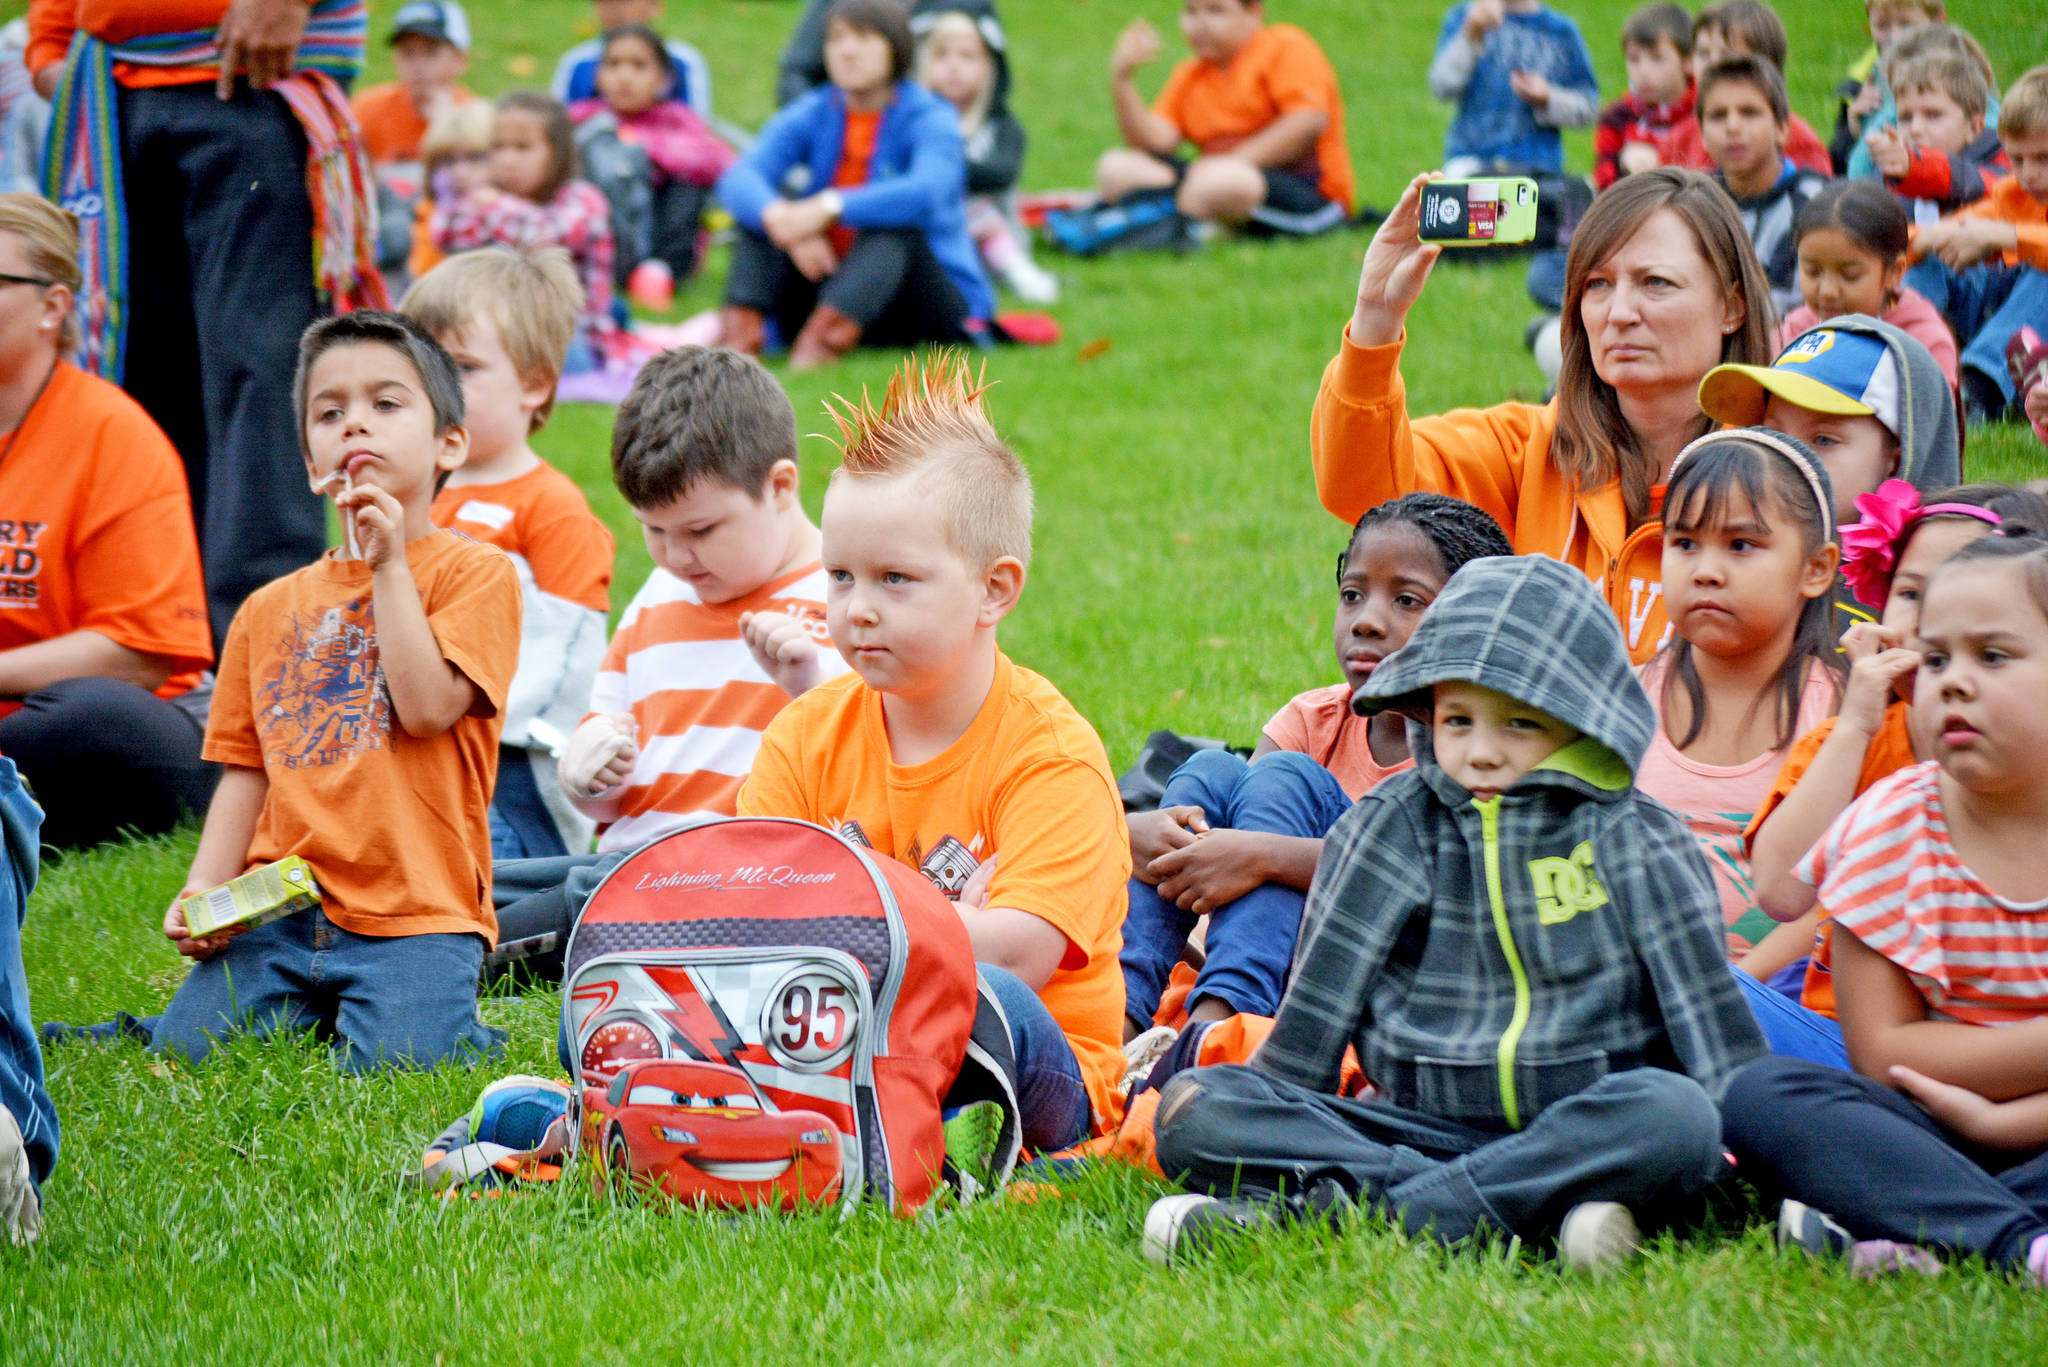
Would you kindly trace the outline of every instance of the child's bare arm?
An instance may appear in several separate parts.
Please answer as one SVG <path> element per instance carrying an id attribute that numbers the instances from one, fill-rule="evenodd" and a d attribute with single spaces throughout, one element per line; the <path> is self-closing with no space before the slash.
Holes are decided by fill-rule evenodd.
<path id="1" fill-rule="evenodd" d="M 1905 971 L 1840 927 L 1831 937 L 1831 957 L 1844 1040 L 1854 1070 L 1878 1081 L 1890 1083 L 1891 1069 L 1901 1065 L 1944 1083 L 1965 1088 L 1993 1101 L 2006 1101 L 2048 1090 L 2048 1015 L 2022 1024 L 1996 1028 L 1928 1019 L 1925 1003 Z"/>
<path id="2" fill-rule="evenodd" d="M 1111 81 L 1113 105 L 1121 137 L 1132 148 L 1161 155 L 1171 154 L 1181 142 L 1181 132 L 1174 124 L 1151 111 L 1135 88 L 1132 78 L 1137 68 L 1155 59 L 1159 54 L 1160 42 L 1157 32 L 1147 20 L 1140 18 L 1132 21 L 1120 34 L 1111 58 Z"/>
<path id="3" fill-rule="evenodd" d="M 1991 1148 L 2032 1149 L 2048 1142 L 2048 1092 L 2038 1092 L 1998 1103 L 1968 1089 L 1941 1082 L 1902 1065 L 1890 1069 L 1890 1082 L 1953 1134 Z"/>
<path id="4" fill-rule="evenodd" d="M 1812 950 L 1821 915 L 1817 906 L 1793 920 L 1778 925 L 1735 964 L 1738 969 L 1761 981 L 1766 980 Z"/>
<path id="5" fill-rule="evenodd" d="M 441 735 L 472 710 L 479 695 L 475 684 L 441 652 L 404 552 L 403 512 L 396 499 L 375 485 L 358 485 L 342 501 L 355 512 L 355 524 L 364 559 L 371 567 L 378 653 L 399 725 L 411 736 L 424 739 Z"/>
<path id="6" fill-rule="evenodd" d="M 1314 151 L 1317 141 L 1328 126 L 1328 114 L 1321 109 L 1304 109 L 1285 114 L 1230 149 L 1229 155 L 1262 167 L 1284 167 L 1298 163 Z"/>
<path id="7" fill-rule="evenodd" d="M 183 887 L 166 912 L 164 932 L 183 955 L 203 959 L 217 952 L 227 942 L 227 936 L 191 937 L 181 905 L 184 896 L 219 886 L 245 871 L 250 846 L 269 788 L 267 775 L 261 768 L 225 765 L 207 812 L 201 838 Z"/>
<path id="8" fill-rule="evenodd" d="M 1155 882 L 1162 897 L 1196 916 L 1210 914 L 1268 881 L 1304 890 L 1312 881 L 1323 844 L 1322 839 L 1286 836 L 1263 832 L 1220 829 L 1151 860 L 1146 881 Z"/>

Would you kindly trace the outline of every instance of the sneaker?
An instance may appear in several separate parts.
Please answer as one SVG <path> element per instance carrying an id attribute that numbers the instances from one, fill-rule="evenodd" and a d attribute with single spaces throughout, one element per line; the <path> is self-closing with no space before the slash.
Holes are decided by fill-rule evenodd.
<path id="1" fill-rule="evenodd" d="M 1125 1068 L 1119 1091 L 1127 1096 L 1147 1080 L 1159 1061 L 1172 1049 L 1179 1037 L 1179 1031 L 1172 1026 L 1156 1025 L 1141 1033 L 1123 1045 Z"/>
<path id="2" fill-rule="evenodd" d="M 1573 1205 L 1561 1225 L 1557 1241 L 1557 1257 L 1567 1267 L 1594 1273 L 1609 1272 L 1634 1257 L 1641 1250 L 1642 1238 L 1632 1211 L 1618 1202 L 1591 1201 Z"/>
<path id="3" fill-rule="evenodd" d="M 1849 1251 L 1847 1262 L 1850 1275 L 1859 1279 L 1870 1280 L 1888 1276 L 1910 1273 L 1926 1276 L 1938 1276 L 1945 1270 L 1933 1253 L 1916 1245 L 1880 1239 L 1856 1241 Z"/>
<path id="4" fill-rule="evenodd" d="M 1057 301 L 1060 286 L 1057 277 L 1026 257 L 1019 257 L 1002 273 L 1003 283 L 1019 298 L 1027 303 L 1046 305 Z"/>
<path id="5" fill-rule="evenodd" d="M 40 1237 L 42 1225 L 39 1196 L 30 1175 L 25 1145 L 18 1124 L 10 1111 L 0 1106 L 0 1232 L 16 1245 L 30 1245 Z"/>
<path id="6" fill-rule="evenodd" d="M 1233 1238 L 1276 1224 L 1282 1209 L 1276 1201 L 1213 1197 L 1199 1194 L 1181 1194 L 1161 1198 L 1152 1204 L 1145 1221 L 1141 1251 L 1149 1261 L 1162 1265 L 1208 1252 Z"/>
<path id="7" fill-rule="evenodd" d="M 1781 1205 L 1775 1240 L 1780 1249 L 1800 1249 L 1815 1256 L 1837 1258 L 1847 1256 L 1857 1242 L 1850 1233 L 1826 1214 L 1795 1200 L 1785 1199 Z"/>
<path id="8" fill-rule="evenodd" d="M 996 1101 L 980 1101 L 965 1106 L 943 1122 L 946 1160 L 959 1176 L 962 1194 L 969 1199 L 991 1188 L 1002 1136 L 1004 1115 L 1002 1107 Z"/>

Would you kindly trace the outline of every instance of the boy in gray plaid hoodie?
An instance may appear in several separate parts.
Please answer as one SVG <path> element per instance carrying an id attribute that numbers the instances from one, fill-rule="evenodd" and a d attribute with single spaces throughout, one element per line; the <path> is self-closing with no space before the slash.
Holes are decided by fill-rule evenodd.
<path id="1" fill-rule="evenodd" d="M 1160 1200 L 1146 1219 L 1146 1253 L 1158 1260 L 1287 1214 L 1326 1215 L 1364 1201 L 1415 1232 L 1457 1242 L 1487 1227 L 1556 1247 L 1566 1263 L 1597 1268 L 1625 1259 L 1640 1243 L 1635 1214 L 1699 1192 L 1725 1171 L 1718 1100 L 1732 1073 L 1765 1049 L 1724 958 L 1716 891 L 1695 839 L 1670 811 L 1631 785 L 1656 723 L 1610 612 L 1580 571 L 1533 555 L 1475 560 L 1452 577 L 1405 649 L 1383 662 L 1352 700 L 1360 714 L 1395 708 L 1427 724 L 1409 728 L 1417 768 L 1375 786 L 1331 830 L 1310 891 L 1293 973 L 1270 1036 L 1248 1064 L 1193 1069 L 1167 1084 L 1156 1120 L 1159 1164 L 1198 1193 Z M 1350 1045 L 1372 1085 L 1370 1096 L 1339 1095 L 1340 1066 Z"/>

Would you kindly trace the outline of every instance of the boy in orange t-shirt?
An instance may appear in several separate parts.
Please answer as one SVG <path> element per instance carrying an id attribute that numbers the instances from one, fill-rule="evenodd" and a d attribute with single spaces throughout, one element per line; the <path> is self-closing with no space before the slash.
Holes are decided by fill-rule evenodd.
<path id="1" fill-rule="evenodd" d="M 1322 233 L 1344 223 L 1350 211 L 1355 184 L 1345 139 L 1342 98 L 1335 72 L 1314 39 L 1294 25 L 1267 25 L 1261 0 L 1185 0 L 1180 25 L 1194 57 L 1177 65 L 1149 110 L 1131 80 L 1136 70 L 1159 56 L 1160 38 L 1149 21 L 1136 19 L 1120 35 L 1111 59 L 1111 93 L 1123 146 L 1107 150 L 1098 161 L 1096 181 L 1102 200 L 1114 203 L 1141 192 L 1172 191 L 1181 214 L 1293 235 Z M 1192 143 L 1199 155 L 1190 163 L 1177 156 L 1182 143 Z"/>
<path id="2" fill-rule="evenodd" d="M 422 157 L 422 143 L 433 115 L 446 104 L 467 102 L 474 96 L 459 83 L 469 64 L 470 28 L 466 14 L 456 0 L 411 0 L 396 11 L 388 40 L 398 80 L 358 90 L 350 101 L 366 151 L 375 167 L 416 162 Z"/>
<path id="3" fill-rule="evenodd" d="M 414 323 L 387 312 L 359 311 L 319 321 L 304 334 L 294 389 L 309 477 L 317 489 L 341 484 L 336 501 L 358 552 L 338 551 L 255 592 L 235 618 L 222 654 L 204 754 L 224 767 L 184 889 L 165 914 L 165 935 L 196 964 L 155 1028 L 152 1047 L 200 1058 L 228 1034 L 318 1027 L 337 1036 L 341 1064 L 352 1072 L 495 1051 L 504 1036 L 480 1023 L 475 999 L 483 952 L 493 939 L 487 811 L 507 693 L 517 661 L 520 608 L 518 577 L 505 553 L 433 526 L 428 514 L 438 479 L 467 456 L 461 383 L 449 355 Z M 312 866 L 322 904 L 234 937 L 191 935 L 182 898 L 292 854 Z"/>
<path id="4" fill-rule="evenodd" d="M 878 412 L 864 401 L 840 418 L 846 453 L 825 497 L 822 526 L 829 631 L 855 672 L 820 684 L 789 704 L 768 727 L 738 801 L 739 814 L 795 817 L 815 822 L 922 871 L 957 904 L 984 976 L 1005 1009 L 1018 1064 L 1024 1142 L 1038 1152 L 1058 1150 L 1106 1129 L 1118 1119 L 1124 986 L 1118 960 L 1131 864 L 1117 786 L 1097 734 L 1050 682 L 1011 662 L 997 646 L 996 628 L 1022 595 L 1030 549 L 1031 492 L 1028 474 L 988 421 L 960 357 L 906 362 Z"/>
<path id="5" fill-rule="evenodd" d="M 562 857 L 587 851 L 595 824 L 562 794 L 555 770 L 563 748 L 585 713 L 605 643 L 615 543 L 578 486 L 535 453 L 529 441 L 551 414 L 562 364 L 583 311 L 583 292 L 566 250 L 554 247 L 528 253 L 493 248 L 457 255 L 436 266 L 410 288 L 399 307 L 449 351 L 462 378 L 470 455 L 433 498 L 431 521 L 507 552 L 519 574 L 523 604 L 520 662 L 505 710 L 497 789 L 490 808 L 493 859 Z"/>

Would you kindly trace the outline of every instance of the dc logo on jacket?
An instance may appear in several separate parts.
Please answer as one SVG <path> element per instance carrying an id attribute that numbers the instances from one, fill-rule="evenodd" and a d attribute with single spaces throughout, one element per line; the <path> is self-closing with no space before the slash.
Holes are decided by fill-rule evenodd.
<path id="1" fill-rule="evenodd" d="M 1528 865 L 1539 923 L 1548 926 L 1566 923 L 1581 913 L 1606 905 L 1609 899 L 1594 869 L 1594 856 L 1590 841 L 1583 841 L 1566 857 L 1551 857 L 1532 860 Z"/>

